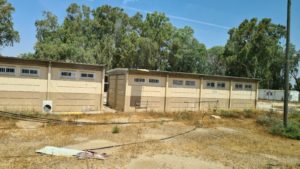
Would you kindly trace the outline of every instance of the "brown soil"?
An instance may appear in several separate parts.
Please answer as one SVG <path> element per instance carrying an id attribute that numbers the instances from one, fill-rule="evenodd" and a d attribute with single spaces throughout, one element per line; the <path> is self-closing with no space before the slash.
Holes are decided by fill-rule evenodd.
<path id="1" fill-rule="evenodd" d="M 198 116 L 187 117 L 188 120 L 179 120 L 175 122 L 150 124 L 118 125 L 120 129 L 120 133 L 114 134 L 111 132 L 114 125 L 104 126 L 76 126 L 54 125 L 44 125 L 36 127 L 34 130 L 20 129 L 15 126 L 20 126 L 20 122 L 11 120 L 0 119 L 1 128 L 0 133 L 0 148 L 1 152 L 0 163 L 0 168 L 11 169 L 25 168 L 40 169 L 46 168 L 67 169 L 75 169 L 126 168 L 192 168 L 256 168 L 300 168 L 300 142 L 298 141 L 271 135 L 266 132 L 264 128 L 256 124 L 254 119 L 211 119 L 207 117 L 200 121 L 202 127 L 188 134 L 164 141 L 157 141 L 157 139 L 174 135 L 194 128 L 194 123 L 199 121 Z M 76 149 L 81 149 L 94 148 L 126 143 L 143 141 L 146 140 L 153 140 L 150 142 L 116 148 L 96 151 L 100 153 L 106 152 L 110 155 L 108 159 L 104 160 L 80 160 L 73 158 L 37 155 L 34 151 L 45 146 L 51 146 L 66 147 Z M 81 115 L 77 117 L 68 116 L 63 118 L 72 119 L 80 119 L 96 121 L 125 121 L 126 118 L 132 121 L 147 119 L 158 120 L 162 118 L 172 118 L 172 115 L 167 115 L 148 113 L 136 113 L 131 115 L 127 114 L 112 114 L 92 115 Z M 31 124 L 26 123 L 25 128 L 31 127 Z"/>

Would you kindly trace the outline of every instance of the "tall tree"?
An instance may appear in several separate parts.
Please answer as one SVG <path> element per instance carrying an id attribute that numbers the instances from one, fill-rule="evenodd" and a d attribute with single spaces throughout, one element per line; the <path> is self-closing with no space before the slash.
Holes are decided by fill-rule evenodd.
<path id="1" fill-rule="evenodd" d="M 204 44 L 200 44 L 194 37 L 194 32 L 192 28 L 185 26 L 187 27 L 185 27 L 181 29 L 174 29 L 172 37 L 170 42 L 168 63 L 169 65 L 168 69 L 175 71 L 185 72 L 202 73 L 207 73 L 206 54 L 206 49 Z"/>
<path id="2" fill-rule="evenodd" d="M 226 69 L 226 61 L 224 57 L 224 47 L 222 46 L 215 46 L 209 49 L 208 48 L 207 54 L 208 52 L 208 57 L 207 61 L 208 63 L 209 73 L 215 75 L 225 75 Z"/>
<path id="3" fill-rule="evenodd" d="M 170 19 L 166 17 L 164 13 L 161 13 L 156 12 L 152 13 L 148 13 L 145 20 L 142 28 L 142 32 L 141 37 L 146 37 L 150 39 L 153 47 L 157 46 L 157 52 L 152 52 L 152 54 L 157 54 L 153 56 L 148 56 L 155 60 L 155 65 L 154 69 L 165 70 L 166 70 L 167 64 L 167 59 L 169 50 L 168 49 L 168 43 L 170 40 L 172 32 L 173 27 L 169 20 Z"/>
<path id="4" fill-rule="evenodd" d="M 226 73 L 227 75 L 244 76 L 254 78 L 260 78 L 264 80 L 261 84 L 264 87 L 268 87 L 269 82 L 272 80 L 272 74 L 276 71 L 281 71 L 281 69 L 272 71 L 270 70 L 276 66 L 274 64 L 277 59 L 282 57 L 282 48 L 280 42 L 281 38 L 285 37 L 285 27 L 281 25 L 271 23 L 271 19 L 266 18 L 259 21 L 255 18 L 254 18 L 250 20 L 245 20 L 240 24 L 238 28 L 234 28 L 229 31 L 229 39 L 226 44 L 225 49 L 224 56 L 228 62 L 227 65 L 228 65 Z"/>
<path id="5" fill-rule="evenodd" d="M 13 46 L 14 42 L 19 42 L 19 36 L 18 32 L 14 30 L 13 25 L 12 17 L 12 13 L 15 10 L 13 6 L 5 0 L 0 0 L 0 47 L 11 46 Z"/>

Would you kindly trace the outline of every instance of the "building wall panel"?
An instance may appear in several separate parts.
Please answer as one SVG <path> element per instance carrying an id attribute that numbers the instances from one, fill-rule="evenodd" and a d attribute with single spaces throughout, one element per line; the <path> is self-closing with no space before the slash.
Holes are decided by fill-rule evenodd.
<path id="1" fill-rule="evenodd" d="M 251 109 L 255 108 L 255 100 L 253 99 L 232 99 L 231 104 L 232 107 L 230 108 L 237 109 Z"/>
<path id="2" fill-rule="evenodd" d="M 51 71 L 48 75 L 48 66 L 49 62 L 45 61 L 40 61 L 16 60 L 11 61 L 10 59 L 0 58 L 5 61 L 0 64 L 0 66 L 15 67 L 15 71 L 14 75 L 4 74 L 0 74 L 0 109 L 24 111 L 31 110 L 38 111 L 42 111 L 42 106 L 43 100 L 52 100 L 53 104 L 53 112 L 85 111 L 101 111 L 102 84 L 103 74 L 99 66 L 99 71 L 95 66 L 90 69 L 76 68 L 74 67 L 89 67 L 87 66 L 70 64 L 66 63 L 60 64 L 59 62 L 54 64 L 60 67 L 51 67 Z M 76 79 L 64 79 L 60 77 L 60 72 L 66 70 L 76 72 Z M 21 73 L 22 68 L 38 69 L 38 76 L 26 76 Z M 79 78 L 81 73 L 94 73 L 94 79 L 92 80 Z M 49 74 L 51 78 L 47 79 Z M 66 67 L 73 67 L 71 69 Z"/>
<path id="3" fill-rule="evenodd" d="M 198 98 L 186 97 L 168 97 L 167 100 L 167 104 L 166 111 L 172 111 L 170 112 L 177 111 L 198 111 L 199 109 L 199 100 Z"/>
<path id="4" fill-rule="evenodd" d="M 92 94 L 72 93 L 64 93 L 58 92 L 60 93 L 54 93 L 52 92 L 48 94 L 50 98 L 53 102 L 53 109 L 57 112 L 73 111 L 80 112 L 99 111 L 100 111 L 100 100 L 102 96 L 102 95 L 96 94 Z"/>
<path id="5" fill-rule="evenodd" d="M 46 93 L 44 92 L 33 92 L 7 91 L 0 91 L 0 110 L 4 110 L 21 111 L 42 111 L 42 101 L 46 99 Z"/>

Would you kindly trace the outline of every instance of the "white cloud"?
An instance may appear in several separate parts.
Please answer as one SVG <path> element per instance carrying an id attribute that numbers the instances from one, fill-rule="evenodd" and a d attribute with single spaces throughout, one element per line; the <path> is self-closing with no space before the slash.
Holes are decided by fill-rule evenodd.
<path id="1" fill-rule="evenodd" d="M 188 22 L 199 24 L 200 24 L 213 27 L 222 29 L 229 30 L 230 28 L 230 27 L 222 25 L 217 24 L 204 21 L 193 19 L 185 17 L 177 16 L 166 14 L 168 17 L 174 19 L 183 21 Z M 138 12 L 147 13 L 153 13 L 153 11 L 150 11 L 136 8 L 125 6 L 122 7 L 122 8 Z"/>

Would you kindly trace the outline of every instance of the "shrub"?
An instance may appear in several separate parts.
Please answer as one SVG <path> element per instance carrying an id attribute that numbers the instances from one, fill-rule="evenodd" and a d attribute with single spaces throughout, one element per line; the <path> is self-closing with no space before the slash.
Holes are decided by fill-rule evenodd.
<path id="1" fill-rule="evenodd" d="M 287 127 L 288 128 L 284 128 L 283 133 L 283 135 L 289 138 L 300 140 L 300 125 L 299 123 L 291 122 L 290 122 Z"/>
<path id="2" fill-rule="evenodd" d="M 269 131 L 271 134 L 284 136 L 289 138 L 296 139 L 300 140 L 300 124 L 298 123 L 292 122 L 294 121 L 289 122 L 287 127 L 285 129 L 282 123 L 282 121 L 276 123 L 270 127 Z"/>
<path id="3" fill-rule="evenodd" d="M 230 110 L 221 110 L 221 112 L 219 114 L 220 116 L 230 118 L 239 118 L 240 117 L 240 113 L 236 111 Z"/>
<path id="4" fill-rule="evenodd" d="M 243 111 L 243 116 L 246 118 L 251 118 L 255 117 L 256 113 L 254 110 L 248 109 Z"/>
<path id="5" fill-rule="evenodd" d="M 263 115 L 262 116 L 258 116 L 256 120 L 257 123 L 261 125 L 267 126 L 271 126 L 273 123 L 274 125 L 275 119 L 269 116 Z"/>
<path id="6" fill-rule="evenodd" d="M 114 126 L 112 129 L 112 133 L 115 134 L 120 132 L 120 128 L 118 126 Z"/>
<path id="7" fill-rule="evenodd" d="M 284 127 L 283 126 L 282 122 L 276 122 L 278 123 L 273 123 L 268 130 L 269 130 L 270 133 L 274 135 L 282 135 Z"/>

